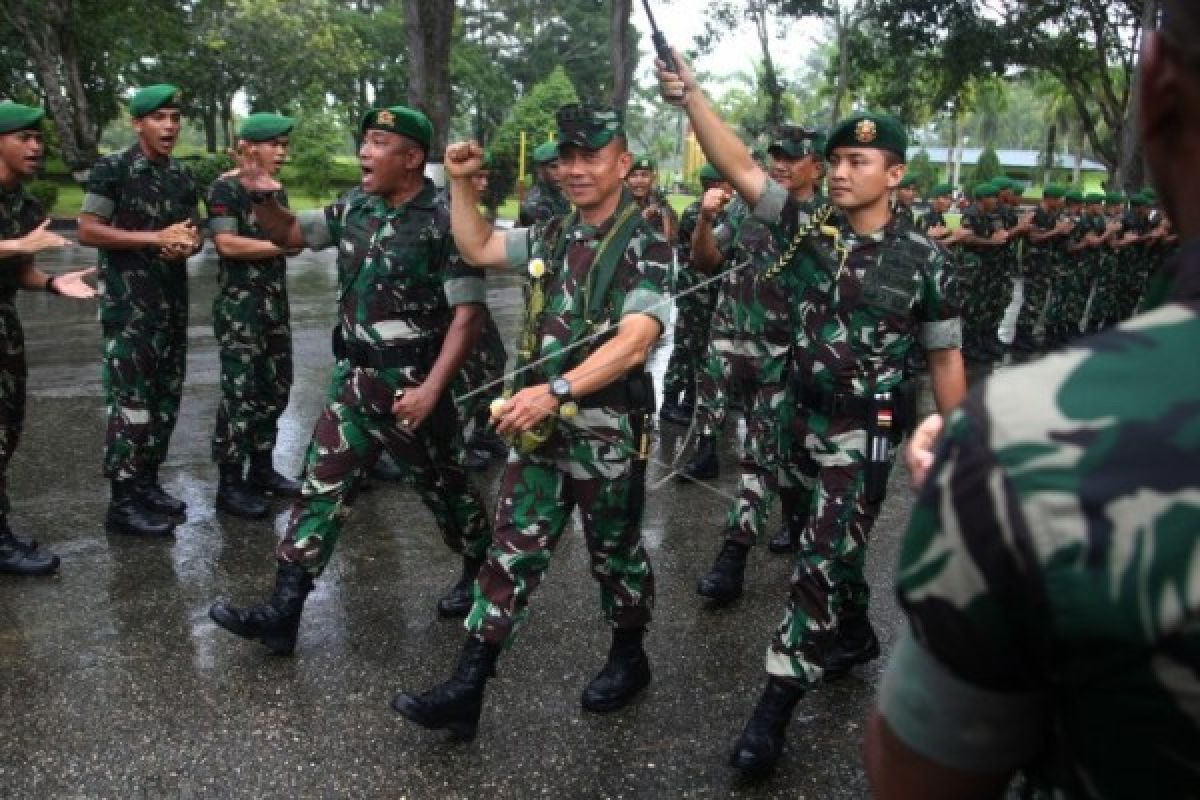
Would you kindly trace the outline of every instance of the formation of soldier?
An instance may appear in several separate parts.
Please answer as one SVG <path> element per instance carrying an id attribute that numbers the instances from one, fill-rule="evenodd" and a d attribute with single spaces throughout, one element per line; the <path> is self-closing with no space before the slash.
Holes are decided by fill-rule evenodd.
<path id="1" fill-rule="evenodd" d="M 385 452 L 426 507 L 463 566 L 436 610 L 465 620 L 467 636 L 451 677 L 425 692 L 400 692 L 392 707 L 419 725 L 470 739 L 477 730 L 486 684 L 518 630 L 576 505 L 613 640 L 603 666 L 582 692 L 583 709 L 606 714 L 631 703 L 652 678 L 643 642 L 655 600 L 655 577 L 640 533 L 655 396 L 644 361 L 667 327 L 676 294 L 675 346 L 665 381 L 661 420 L 692 426 L 697 454 L 680 475 L 690 482 L 717 477 L 716 443 L 735 397 L 747 420 L 737 485 L 714 562 L 696 589 L 715 605 L 727 605 L 742 593 L 746 561 L 779 494 L 784 522 L 769 548 L 794 558 L 784 614 L 767 647 L 765 688 L 734 748 L 730 763 L 751 775 L 770 771 L 781 756 L 788 720 L 806 692 L 881 653 L 870 622 L 865 557 L 899 444 L 916 419 L 914 362 L 928 370 L 937 408 L 948 413 L 967 391 L 963 356 L 995 361 L 1004 351 L 997 334 L 1018 276 L 1025 288 L 1014 348 L 1049 348 L 1133 314 L 1149 274 L 1171 244 L 1169 226 L 1152 212 L 1154 197 L 1082 197 L 1050 185 L 1036 211 L 1021 215 L 1013 181 L 976 186 L 960 227 L 949 226 L 950 187 L 935 187 L 929 212 L 917 215 L 904 127 L 886 114 L 854 113 L 827 134 L 797 125 L 777 131 L 762 164 L 712 109 L 685 62 L 658 68 L 664 99 L 682 107 L 710 164 L 700 172 L 704 195 L 678 218 L 658 189 L 655 162 L 629 152 L 622 116 L 613 110 L 568 105 L 557 113 L 557 139 L 533 151 L 537 180 L 512 231 L 497 230 L 478 210 L 488 162 L 477 143 L 459 143 L 447 149 L 448 197 L 424 176 L 433 130 L 423 113 L 401 106 L 373 109 L 360 123 L 362 185 L 325 208 L 292 214 L 279 175 L 294 121 L 278 114 L 252 113 L 239 128 L 239 168 L 215 181 L 205 200 L 220 267 L 213 316 L 221 366 L 221 395 L 212 442 L 219 511 L 250 518 L 266 516 L 270 496 L 292 500 L 286 532 L 274 552 L 275 585 L 264 602 L 244 607 L 216 601 L 209 614 L 220 627 L 283 655 L 293 653 L 307 595 L 334 555 L 357 487 Z M 180 90 L 164 83 L 137 91 L 129 105 L 138 142 L 94 165 L 79 218 L 79 242 L 98 249 L 106 413 L 104 469 L 113 489 L 105 523 L 113 534 L 167 537 L 187 512 L 160 480 L 183 389 L 188 305 L 186 261 L 202 247 L 198 185 L 172 154 L 180 132 Z M 6 103 L 0 106 L 0 256 L 16 265 L 0 287 L 0 320 L 7 346 L 0 367 L 0 476 L 15 446 L 23 409 L 24 367 L 12 295 L 18 287 L 88 298 L 87 270 L 51 277 L 33 267 L 33 253 L 61 245 L 20 185 L 41 158 L 40 110 Z M 271 457 L 293 377 L 285 260 L 302 249 L 337 247 L 338 313 L 328 402 L 315 423 L 301 481 L 279 474 Z M 525 275 L 526 316 L 503 394 L 493 397 L 507 354 L 486 306 L 486 269 L 509 269 Z M 468 473 L 463 422 L 485 452 L 493 429 L 510 444 L 493 521 Z M 31 574 L 52 573 L 59 560 L 8 530 L 0 483 L 0 569 Z"/>

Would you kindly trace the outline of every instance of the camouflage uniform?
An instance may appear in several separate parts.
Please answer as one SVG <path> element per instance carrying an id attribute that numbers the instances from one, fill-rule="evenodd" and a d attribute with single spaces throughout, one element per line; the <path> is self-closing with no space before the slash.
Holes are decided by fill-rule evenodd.
<path id="1" fill-rule="evenodd" d="M 697 201 L 684 210 L 679 223 L 677 251 L 678 265 L 674 287 L 676 311 L 676 319 L 673 332 L 673 346 L 664 377 L 664 397 L 677 399 L 681 394 L 693 402 L 696 394 L 697 374 L 702 365 L 709 338 L 709 330 L 716 301 L 719 281 L 714 281 L 699 289 L 694 288 L 711 277 L 691 267 L 691 242 L 699 217 L 701 202 Z M 727 217 L 723 210 L 714 220 L 714 226 L 722 224 Z"/>
<path id="2" fill-rule="evenodd" d="M 1089 248 L 1078 252 L 1062 262 L 1053 303 L 1047 318 L 1054 322 L 1047 329 L 1048 344 L 1061 346 L 1068 344 L 1080 335 L 1082 319 L 1094 287 L 1099 284 L 1098 297 L 1104 302 L 1109 293 L 1106 287 L 1111 271 L 1110 249 L 1104 246 L 1100 248 Z M 1103 234 L 1107 220 L 1103 215 L 1084 212 L 1069 241 L 1076 243 L 1089 233 Z"/>
<path id="3" fill-rule="evenodd" d="M 503 390 L 502 380 L 507 359 L 507 353 L 500 333 L 490 312 L 485 310 L 484 324 L 475 346 L 468 355 L 455 381 L 453 391 L 459 416 L 465 422 L 475 420 L 477 424 L 486 424 L 490 415 L 489 407 L 493 399 L 500 396 Z M 486 386 L 491 386 L 486 390 L 481 390 Z M 461 399 L 470 394 L 469 399 Z"/>
<path id="4" fill-rule="evenodd" d="M 947 223 L 943 214 L 933 209 L 930 209 L 918 218 L 916 224 L 916 229 L 925 235 L 931 228 L 938 227 L 947 228 Z"/>
<path id="5" fill-rule="evenodd" d="M 1113 282 L 1116 293 L 1114 305 L 1115 319 L 1099 320 L 1095 330 L 1099 330 L 1131 317 L 1137 308 L 1151 268 L 1149 246 L 1140 242 L 1123 248 L 1117 253 L 1119 262 L 1117 277 Z M 1120 237 L 1130 233 L 1142 236 L 1150 233 L 1153 228 L 1150 218 L 1131 209 L 1123 216 Z"/>
<path id="6" fill-rule="evenodd" d="M 643 628 L 649 622 L 654 596 L 654 578 L 640 532 L 643 478 L 634 462 L 640 446 L 634 435 L 637 421 L 627 399 L 613 399 L 626 384 L 621 380 L 580 401 L 580 412 L 573 418 L 557 417 L 553 434 L 531 453 L 512 451 L 502 477 L 495 521 L 495 542 L 478 576 L 475 604 L 465 623 L 469 632 L 492 644 L 509 643 L 527 615 L 530 595 L 537 588 L 574 507 L 579 507 L 593 575 L 600 585 L 603 612 L 614 628 Z M 583 313 L 587 302 L 584 290 L 600 244 L 633 200 L 626 192 L 613 218 L 596 228 L 576 221 L 574 215 L 506 234 L 509 265 L 522 272 L 533 258 L 546 264 L 545 305 L 537 327 L 538 349 L 531 357 L 548 360 L 519 374 L 525 386 L 543 383 L 576 367 L 596 345 L 565 349 L 593 333 Z M 669 245 L 641 221 L 620 257 L 604 306 L 602 322 L 615 327 L 627 313 L 654 316 L 665 329 L 669 316 L 668 276 L 671 256 Z"/>
<path id="7" fill-rule="evenodd" d="M 987 349 L 998 334 L 995 329 L 987 327 L 994 316 L 994 296 L 998 291 L 999 279 L 1003 274 L 1003 254 L 998 247 L 979 247 L 963 246 L 960 251 L 963 270 L 962 301 L 962 312 L 964 324 L 963 336 L 964 350 L 974 359 L 989 359 Z M 1000 220 L 995 214 L 986 214 L 978 204 L 973 204 L 963 214 L 961 225 L 980 238 L 990 238 L 998 228 Z"/>
<path id="8" fill-rule="evenodd" d="M 7 490 L 7 469 L 18 444 L 22 431 L 25 413 L 27 373 L 23 331 L 16 307 L 17 281 L 22 271 L 33 264 L 33 256 L 15 256 L 0 261 L 0 519 L 12 509 Z M 0 240 L 21 238 L 36 228 L 45 217 L 39 204 L 20 184 L 12 190 L 0 185 Z"/>
<path id="9" fill-rule="evenodd" d="M 484 302 L 484 285 L 480 271 L 464 266 L 453 245 L 445 206 L 437 202 L 434 184 L 428 180 L 416 197 L 393 209 L 382 199 L 355 189 L 327 208 L 299 214 L 306 247 L 338 246 L 339 326 L 345 344 L 333 370 L 327 404 L 317 420 L 306 458 L 302 495 L 293 505 L 285 536 L 276 550 L 281 562 L 303 565 L 310 573 L 320 574 L 330 559 L 349 511 L 347 502 L 359 480 L 386 449 L 433 516 L 448 547 L 471 558 L 482 557 L 491 538 L 481 499 L 463 470 L 461 428 L 448 390 L 430 415 L 414 432 L 402 427 L 391 410 L 396 390 L 421 384 L 439 354 L 455 305 Z"/>
<path id="10" fill-rule="evenodd" d="M 1194 466 L 1200 461 L 1200 375 L 1193 353 L 1200 336 L 1200 253 L 1194 245 L 1177 264 L 1169 304 L 983 387 L 949 420 L 936 465 L 925 483 L 901 550 L 897 580 L 899 597 L 911 623 L 896 647 L 881 688 L 879 707 L 896 735 L 918 753 L 943 765 L 978 772 L 1025 771 L 1025 798 L 1193 797 L 1200 772 L 1200 722 L 1194 710 L 1199 693 L 1200 601 L 1192 589 L 1200 579 L 1200 475 Z"/>
<path id="11" fill-rule="evenodd" d="M 1055 278 L 1065 257 L 1065 237 L 1056 237 L 1038 244 L 1028 241 L 1024 257 L 1024 285 L 1022 305 L 1018 317 L 1015 344 L 1029 350 L 1035 349 L 1035 331 L 1044 317 L 1055 290 Z M 1033 229 L 1042 232 L 1051 230 L 1058 225 L 1061 219 L 1061 212 L 1046 210 L 1044 206 L 1039 206 L 1033 216 Z"/>
<path id="12" fill-rule="evenodd" d="M 213 460 L 219 464 L 243 464 L 253 455 L 274 452 L 279 419 L 287 405 L 293 378 L 292 342 L 286 280 L 286 258 L 282 255 L 254 261 L 223 258 L 218 259 L 218 291 L 213 301 L 213 321 L 221 367 L 221 392 L 212 444 Z M 211 186 L 207 200 L 210 231 L 263 240 L 267 239 L 258 225 L 248 193 L 236 178 L 218 178 Z M 286 208 L 286 193 L 279 191 L 276 200 Z"/>
<path id="13" fill-rule="evenodd" d="M 824 651 L 835 640 L 839 626 L 866 616 L 869 591 L 863 572 L 868 534 L 880 509 L 901 431 L 898 425 L 883 424 L 884 410 L 901 410 L 891 399 L 876 405 L 870 397 L 891 396 L 905 384 L 907 353 L 918 344 L 927 349 L 957 348 L 961 343 L 957 273 L 944 249 L 901 221 L 869 236 L 857 236 L 841 217 L 836 239 L 824 229 L 809 233 L 788 266 L 798 287 L 793 310 L 792 374 L 796 393 L 796 414 L 791 433 L 792 457 L 812 486 L 804 528 L 800 536 L 786 614 L 767 652 L 767 672 L 813 684 L 824 675 Z M 787 210 L 779 196 L 766 191 L 755 210 L 755 217 L 769 222 L 781 242 L 788 233 L 777 222 Z"/>
<path id="14" fill-rule="evenodd" d="M 103 342 L 102 376 L 108 416 L 104 473 L 111 480 L 128 480 L 154 472 L 165 461 L 178 414 L 185 372 L 188 310 L 187 269 L 184 261 L 165 262 L 154 247 L 133 250 L 99 249 L 100 318 Z M 146 157 L 137 143 L 127 150 L 101 158 L 91 169 L 81 212 L 94 215 L 116 228 L 139 231 L 159 230 L 190 219 L 197 222 L 197 187 L 189 171 L 172 157 L 159 164 Z"/>
<path id="15" fill-rule="evenodd" d="M 520 207 L 518 219 L 518 224 L 524 228 L 536 224 L 543 224 L 558 216 L 563 216 L 570 212 L 571 206 L 564 194 L 557 188 L 547 183 L 537 181 L 528 191 Z"/>

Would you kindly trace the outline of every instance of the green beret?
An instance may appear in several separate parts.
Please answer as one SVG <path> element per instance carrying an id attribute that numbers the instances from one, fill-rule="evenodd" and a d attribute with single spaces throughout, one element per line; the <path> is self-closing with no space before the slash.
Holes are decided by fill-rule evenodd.
<path id="1" fill-rule="evenodd" d="M 1126 200 L 1125 195 L 1119 192 L 1110 192 L 1105 194 L 1105 204 L 1125 204 Z"/>
<path id="2" fill-rule="evenodd" d="M 569 144 L 590 150 L 597 150 L 604 147 L 615 138 L 625 134 L 623 118 L 620 112 L 612 108 L 586 106 L 578 104 L 569 104 L 558 109 L 556 116 L 560 146 Z"/>
<path id="3" fill-rule="evenodd" d="M 632 164 L 631 171 L 642 170 L 656 172 L 656 163 L 653 158 L 647 155 L 639 155 L 634 157 Z"/>
<path id="4" fill-rule="evenodd" d="M 1152 204 L 1157 201 L 1157 191 L 1152 187 L 1146 187 L 1141 190 L 1141 194 Z"/>
<path id="5" fill-rule="evenodd" d="M 847 117 L 836 126 L 828 137 L 825 149 L 826 159 L 838 147 L 874 148 L 894 153 L 904 162 L 907 157 L 907 134 L 902 123 L 895 118 L 887 115 L 863 112 Z"/>
<path id="6" fill-rule="evenodd" d="M 985 182 L 976 185 L 973 190 L 972 194 L 976 199 L 993 198 L 998 194 L 999 189 L 993 182 Z"/>
<path id="7" fill-rule="evenodd" d="M 294 127 L 294 122 L 293 118 L 273 113 L 259 112 L 250 114 L 243 121 L 238 132 L 238 137 L 251 142 L 264 142 L 290 133 Z"/>
<path id="8" fill-rule="evenodd" d="M 1055 184 L 1050 184 L 1045 186 L 1043 192 L 1043 197 L 1051 199 L 1060 199 L 1065 197 L 1067 191 L 1065 187 Z"/>
<path id="9" fill-rule="evenodd" d="M 1130 205 L 1134 207 L 1144 207 L 1151 204 L 1151 201 L 1142 193 L 1133 194 L 1129 199 Z"/>
<path id="10" fill-rule="evenodd" d="M 38 128 L 45 114 L 43 109 L 15 103 L 8 101 L 0 102 L 0 134 L 5 134 L 16 131 Z"/>
<path id="11" fill-rule="evenodd" d="M 698 177 L 701 183 L 715 183 L 724 180 L 717 169 L 710 163 L 707 162 L 698 169 Z"/>
<path id="12" fill-rule="evenodd" d="M 557 142 L 552 141 L 543 143 L 535 148 L 532 153 L 532 159 L 537 164 L 545 164 L 558 158 L 558 146 Z"/>
<path id="13" fill-rule="evenodd" d="M 142 88 L 136 91 L 130 102 L 129 111 L 131 117 L 140 118 L 160 109 L 167 107 L 177 108 L 182 100 L 182 91 L 177 87 L 170 84 L 157 84 Z"/>
<path id="14" fill-rule="evenodd" d="M 817 131 L 808 129 L 797 125 L 783 125 L 778 135 L 770 144 L 767 151 L 772 156 L 779 154 L 792 159 L 800 159 L 812 154 L 819 154 L 823 152 L 825 142 L 824 135 Z"/>
<path id="15" fill-rule="evenodd" d="M 1106 194 L 1099 192 L 1088 192 L 1085 197 L 1085 203 L 1090 205 L 1093 204 L 1103 204 L 1106 199 Z"/>
<path id="16" fill-rule="evenodd" d="M 903 189 L 914 188 L 917 183 L 917 178 L 913 175 L 906 174 L 901 180 L 898 185 L 898 189 Z"/>
<path id="17" fill-rule="evenodd" d="M 996 186 L 998 192 L 1005 190 L 1014 190 L 1017 188 L 1017 184 L 1011 179 L 1004 175 L 1001 175 L 992 177 L 989 182 Z"/>
<path id="18" fill-rule="evenodd" d="M 380 130 L 400 134 L 415 141 L 427 150 L 432 140 L 433 132 L 432 124 L 426 115 L 419 111 L 405 106 L 398 105 L 389 107 L 372 109 L 365 114 L 360 125 L 360 133 L 364 134 L 369 130 Z"/>
<path id="19" fill-rule="evenodd" d="M 934 186 L 928 195 L 933 198 L 946 197 L 951 197 L 953 194 L 953 187 L 947 183 L 942 183 Z"/>
<path id="20" fill-rule="evenodd" d="M 1065 200 L 1069 203 L 1081 203 L 1085 202 L 1085 196 L 1083 192 L 1077 189 L 1073 189 L 1066 192 L 1064 195 Z"/>

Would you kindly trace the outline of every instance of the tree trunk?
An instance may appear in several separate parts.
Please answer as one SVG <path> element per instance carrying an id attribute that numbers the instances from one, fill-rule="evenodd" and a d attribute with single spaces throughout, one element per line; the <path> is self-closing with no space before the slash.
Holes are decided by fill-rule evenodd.
<path id="1" fill-rule="evenodd" d="M 612 106 L 623 114 L 627 108 L 631 91 L 634 68 L 636 64 L 636 54 L 631 50 L 630 29 L 630 22 L 632 11 L 632 0 L 611 0 L 610 9 L 610 59 L 613 71 Z"/>
<path id="2" fill-rule="evenodd" d="M 204 107 L 201 117 L 205 135 L 206 151 L 209 153 L 216 153 L 217 149 L 216 111 L 210 100 Z"/>
<path id="3" fill-rule="evenodd" d="M 780 129 L 783 123 L 782 90 L 769 48 L 769 10 L 761 3 L 755 3 L 749 8 L 759 40 L 763 62 L 763 86 L 768 99 L 767 127 L 772 136 Z"/>
<path id="4" fill-rule="evenodd" d="M 1121 153 L 1116 178 L 1116 185 L 1128 191 L 1136 191 L 1144 184 L 1146 173 L 1140 132 L 1136 117 L 1140 99 L 1141 56 L 1139 51 L 1138 60 L 1132 76 L 1132 89 L 1123 122 L 1123 129 L 1121 137 Z M 1159 5 L 1158 0 L 1144 0 L 1140 36 L 1157 28 Z M 1135 38 L 1135 46 L 1139 42 Z"/>
<path id="5" fill-rule="evenodd" d="M 844 116 L 842 110 L 847 92 L 849 79 L 849 61 L 848 42 L 850 27 L 850 11 L 839 11 L 835 16 L 835 25 L 838 60 L 837 83 L 831 111 L 831 128 Z"/>
<path id="6" fill-rule="evenodd" d="M 433 137 L 429 151 L 429 161 L 438 165 L 442 162 L 448 138 L 448 129 L 451 117 L 451 89 L 449 79 L 449 66 L 452 32 L 455 13 L 455 3 L 449 1 L 405 0 L 407 39 L 411 66 L 407 100 L 410 106 L 418 108 L 428 115 L 433 126 Z"/>
<path id="7" fill-rule="evenodd" d="M 963 132 L 957 107 L 952 112 L 951 144 L 950 153 L 949 173 L 950 183 L 956 187 L 960 184 L 962 158 L 963 154 L 962 141 Z"/>

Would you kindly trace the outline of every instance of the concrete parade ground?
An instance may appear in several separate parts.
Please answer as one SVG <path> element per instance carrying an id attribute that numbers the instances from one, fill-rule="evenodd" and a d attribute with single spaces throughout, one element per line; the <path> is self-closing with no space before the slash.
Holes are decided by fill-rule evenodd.
<path id="1" fill-rule="evenodd" d="M 276 501 L 269 519 L 245 522 L 213 511 L 217 472 L 209 456 L 220 377 L 210 317 L 217 263 L 210 244 L 188 264 L 191 291 L 188 366 L 182 411 L 162 477 L 167 489 L 188 502 L 187 521 L 162 542 L 109 536 L 102 525 L 109 492 L 101 473 L 104 414 L 95 305 L 27 291 L 19 296 L 29 361 L 28 421 L 9 474 L 13 529 L 63 557 L 58 577 L 0 579 L 0 795 L 7 798 L 632 798 L 637 797 L 860 798 L 868 795 L 859 744 L 884 660 L 876 661 L 804 698 L 789 729 L 789 747 L 775 776 L 759 784 L 745 783 L 725 761 L 763 685 L 764 647 L 783 612 L 790 561 L 759 547 L 751 554 L 745 595 L 729 609 L 710 610 L 695 592 L 696 580 L 712 563 L 736 474 L 735 450 L 741 424 L 724 432 L 721 477 L 709 487 L 670 482 L 648 494 L 644 529 L 659 588 L 654 623 L 646 640 L 654 681 L 632 707 L 608 716 L 582 712 L 579 692 L 603 664 L 609 640 L 578 528 L 565 534 L 517 644 L 501 658 L 475 741 L 459 744 L 403 721 L 388 705 L 397 689 L 424 689 L 448 676 L 464 636 L 460 621 L 438 619 L 433 605 L 460 570 L 416 496 L 397 484 L 377 483 L 359 497 L 335 558 L 308 601 L 295 657 L 279 658 L 212 625 L 206 610 L 219 597 L 250 605 L 267 597 L 273 575 L 272 550 L 286 522 L 286 506 Z M 332 249 L 289 260 L 296 377 L 275 460 L 283 472 L 296 474 L 327 387 L 336 291 Z M 898 468 L 871 546 L 872 620 L 888 653 L 902 623 L 891 589 L 896 550 L 913 502 L 903 468 Z M 491 307 L 508 342 L 518 324 L 520 291 L 511 279 L 489 280 Z M 668 426 L 657 438 L 649 482 L 656 483 L 676 456 L 685 431 Z M 39 260 L 50 271 L 95 263 L 95 251 L 74 247 Z M 495 466 L 479 476 L 490 504 L 500 469 Z M 669 338 L 654 353 L 653 368 L 660 377 L 670 351 Z"/>

